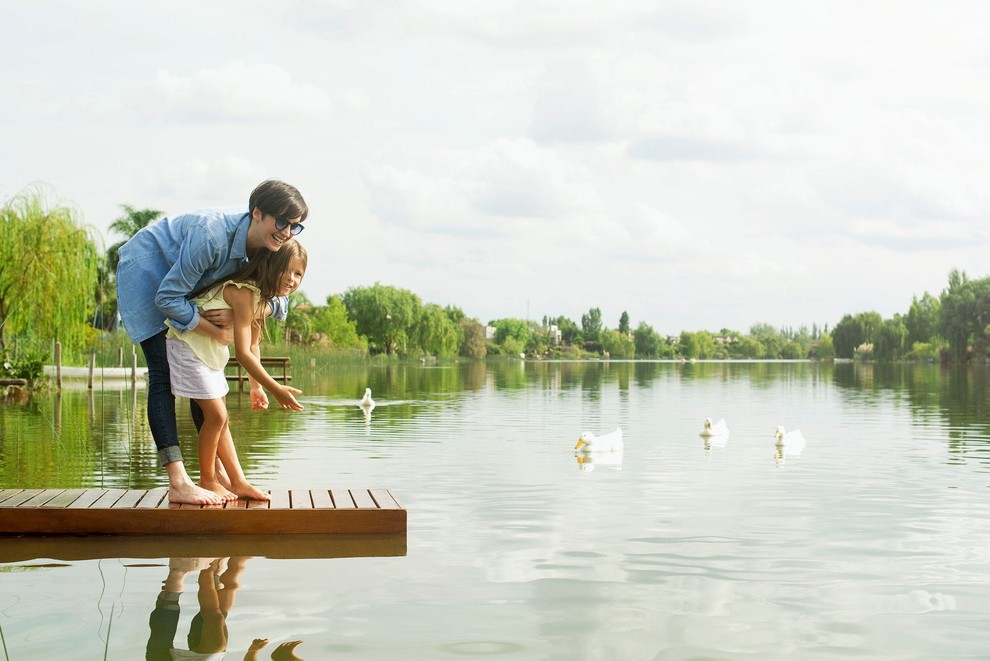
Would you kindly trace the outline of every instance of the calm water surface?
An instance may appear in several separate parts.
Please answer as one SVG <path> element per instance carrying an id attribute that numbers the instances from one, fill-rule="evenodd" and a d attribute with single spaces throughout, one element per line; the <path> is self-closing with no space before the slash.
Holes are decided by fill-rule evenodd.
<path id="1" fill-rule="evenodd" d="M 0 564 L 0 631 L 5 659 L 143 659 L 154 636 L 148 622 L 165 612 L 155 605 L 169 572 L 185 589 L 170 606 L 176 648 L 189 649 L 188 633 L 203 628 L 199 599 L 226 598 L 227 659 L 242 659 L 254 639 L 269 639 L 259 659 L 286 641 L 303 640 L 296 652 L 303 659 L 808 659 L 960 659 L 990 657 L 990 393 L 986 368 L 735 363 L 517 363 L 296 368 L 294 384 L 304 389 L 305 412 L 251 413 L 245 396 L 229 398 L 241 456 L 255 482 L 272 487 L 382 487 L 390 489 L 410 512 L 404 553 L 364 558 L 382 547 L 358 545 L 336 558 L 300 559 L 291 540 L 278 553 L 230 558 L 220 593 L 181 545 L 163 545 L 156 557 L 124 540 L 86 560 L 59 561 L 58 541 L 28 559 Z M 147 487 L 165 484 L 144 419 L 144 393 L 104 386 L 91 396 L 79 389 L 0 407 L 0 487 Z M 581 430 L 605 433 L 620 426 L 625 434 L 622 456 L 579 465 L 572 451 Z M 772 434 L 778 424 L 801 430 L 808 443 L 800 454 L 777 453 Z M 698 435 L 705 417 L 725 418 L 731 436 L 708 444 Z M 186 409 L 179 406 L 184 453 L 193 465 L 196 445 Z M 368 385 L 379 403 L 368 419 L 355 404 Z M 228 556 L 242 551 L 224 547 L 210 555 Z"/>

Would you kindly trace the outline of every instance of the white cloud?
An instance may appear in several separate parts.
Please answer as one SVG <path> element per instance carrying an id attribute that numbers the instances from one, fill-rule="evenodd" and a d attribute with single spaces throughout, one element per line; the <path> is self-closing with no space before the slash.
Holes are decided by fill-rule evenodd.
<path id="1" fill-rule="evenodd" d="M 296 82 L 288 71 L 273 64 L 250 64 L 234 61 L 219 67 L 202 69 L 191 75 L 178 75 L 166 69 L 158 70 L 151 84 L 141 91 L 135 102 L 143 111 L 152 116 L 195 122 L 252 121 L 272 120 L 289 121 L 297 117 L 324 117 L 330 112 L 332 105 L 328 94 L 315 85 Z"/>

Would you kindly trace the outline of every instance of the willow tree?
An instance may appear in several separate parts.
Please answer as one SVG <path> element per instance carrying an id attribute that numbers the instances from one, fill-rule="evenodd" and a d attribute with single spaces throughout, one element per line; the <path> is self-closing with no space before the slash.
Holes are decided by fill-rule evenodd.
<path id="1" fill-rule="evenodd" d="M 36 185 L 11 198 L 0 209 L 0 349 L 5 351 L 7 339 L 15 337 L 33 340 L 59 340 L 70 350 L 82 349 L 85 339 L 86 321 L 94 303 L 94 293 L 100 256 L 90 230 L 79 222 L 77 210 L 63 204 L 51 204 L 44 188 Z"/>

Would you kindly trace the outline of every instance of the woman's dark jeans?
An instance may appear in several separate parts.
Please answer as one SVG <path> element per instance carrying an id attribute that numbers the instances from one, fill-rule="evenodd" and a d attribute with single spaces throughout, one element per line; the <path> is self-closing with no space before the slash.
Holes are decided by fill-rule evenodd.
<path id="1" fill-rule="evenodd" d="M 163 331 L 141 342 L 148 369 L 148 400 L 147 413 L 149 424 L 159 455 L 162 467 L 176 461 L 183 461 L 179 445 L 175 411 L 175 398 L 171 391 L 169 367 L 166 350 L 166 331 Z"/>

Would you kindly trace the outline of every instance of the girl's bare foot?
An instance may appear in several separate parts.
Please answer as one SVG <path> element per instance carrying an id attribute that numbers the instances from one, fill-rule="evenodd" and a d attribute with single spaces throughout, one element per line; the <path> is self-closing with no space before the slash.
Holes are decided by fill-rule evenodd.
<path id="1" fill-rule="evenodd" d="M 255 487 L 246 481 L 238 481 L 232 483 L 231 488 L 238 497 L 254 500 L 266 501 L 270 501 L 270 494 Z"/>
<path id="2" fill-rule="evenodd" d="M 204 505 L 215 505 L 222 504 L 224 501 L 218 494 L 189 482 L 177 485 L 170 485 L 168 493 L 168 499 L 170 503 L 178 503 Z"/>
<path id="3" fill-rule="evenodd" d="M 207 481 L 201 480 L 199 483 L 201 487 L 214 493 L 220 497 L 222 502 L 236 500 L 238 496 L 234 493 L 227 489 L 217 481 Z"/>
<path id="4" fill-rule="evenodd" d="M 216 479 L 225 489 L 230 489 L 231 485 L 231 481 L 222 462 L 218 457 L 215 461 L 215 471 Z"/>

